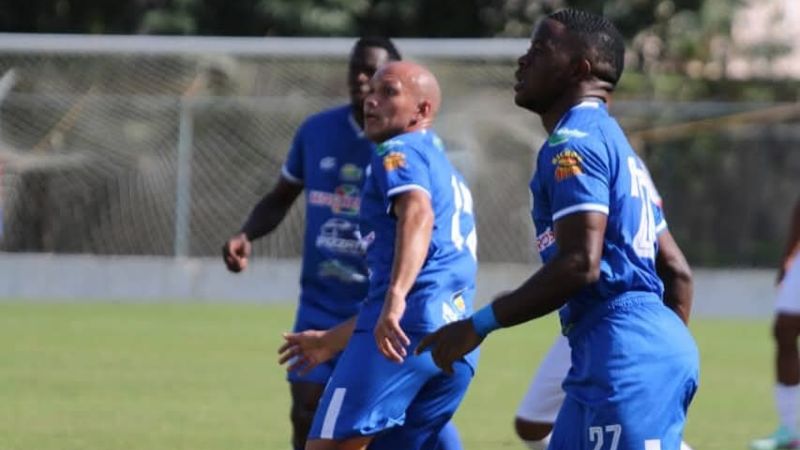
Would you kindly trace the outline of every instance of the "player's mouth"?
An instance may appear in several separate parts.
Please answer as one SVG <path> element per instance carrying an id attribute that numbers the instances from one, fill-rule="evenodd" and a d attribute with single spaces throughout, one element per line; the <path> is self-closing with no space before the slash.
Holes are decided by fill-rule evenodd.
<path id="1" fill-rule="evenodd" d="M 379 120 L 380 117 L 375 113 L 373 112 L 365 112 L 364 117 L 365 122 L 368 121 L 372 121 Z"/>
<path id="2" fill-rule="evenodd" d="M 515 74 L 516 83 L 513 88 L 515 92 L 517 92 L 523 89 L 525 84 L 522 75 L 519 71 L 516 71 Z"/>

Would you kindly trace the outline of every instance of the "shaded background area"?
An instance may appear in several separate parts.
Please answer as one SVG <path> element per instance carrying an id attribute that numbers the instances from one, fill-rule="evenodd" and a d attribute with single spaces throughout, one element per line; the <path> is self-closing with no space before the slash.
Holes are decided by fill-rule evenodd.
<path id="1" fill-rule="evenodd" d="M 252 206 L 276 180 L 295 128 L 308 114 L 346 101 L 344 78 L 349 40 L 341 40 L 336 52 L 291 56 L 263 51 L 246 54 L 229 53 L 179 52 L 153 55 L 143 49 L 120 54 L 102 52 L 0 52 L 0 73 L 14 73 L 15 85 L 0 105 L 0 156 L 4 160 L 2 248 L 7 251 L 110 254 L 215 256 L 222 241 L 237 228 Z M 671 229 L 696 266 L 773 266 L 785 237 L 788 208 L 800 191 L 800 105 L 796 104 L 797 81 L 688 80 L 671 88 L 657 85 L 662 80 L 633 72 L 625 77 L 612 108 L 650 169 L 664 198 Z M 479 257 L 486 262 L 534 262 L 528 184 L 544 132 L 537 117 L 513 106 L 511 91 L 514 57 L 494 54 L 484 41 L 460 41 L 463 56 L 441 41 L 400 41 L 400 50 L 430 66 L 443 85 L 445 100 L 437 128 L 473 189 L 479 232 Z M 278 231 L 259 244 L 259 254 L 276 257 L 299 256 L 303 225 L 302 208 L 297 207 Z M 755 100 L 743 94 L 748 88 L 781 95 L 779 99 Z M 709 92 L 700 99 L 674 100 L 691 88 Z M 508 55 L 525 50 L 526 40 L 508 40 Z M 307 47 L 309 42 L 280 41 L 283 46 Z M 176 40 L 158 41 L 162 51 Z M 184 250 L 175 247 L 180 232 Z"/>
<path id="2" fill-rule="evenodd" d="M 251 36 L 247 39 L 195 38 L 112 37 L 0 35 L 0 144 L 2 228 L 0 246 L 4 251 L 140 255 L 216 256 L 220 243 L 239 226 L 252 204 L 274 184 L 294 130 L 308 114 L 343 102 L 347 52 L 354 39 L 331 37 L 377 34 L 429 40 L 399 39 L 401 52 L 430 66 L 444 87 L 445 105 L 437 125 L 455 161 L 470 181 L 476 204 L 482 262 L 535 262 L 527 185 L 544 132 L 535 116 L 512 106 L 511 93 L 516 56 L 525 51 L 532 24 L 544 14 L 568 5 L 604 13 L 618 25 L 628 41 L 626 72 L 611 107 L 649 167 L 663 196 L 671 228 L 693 265 L 730 267 L 775 266 L 786 233 L 788 209 L 800 193 L 800 103 L 799 5 L 791 0 L 530 1 L 508 0 L 459 1 L 319 0 L 129 0 L 110 4 L 96 0 L 10 1 L 0 4 L 0 32 Z M 303 223 L 302 208 L 297 206 L 278 231 L 258 244 L 258 254 L 274 257 L 299 256 Z M 293 41 L 274 36 L 305 36 Z M 518 38 L 451 40 L 444 38 Z"/>

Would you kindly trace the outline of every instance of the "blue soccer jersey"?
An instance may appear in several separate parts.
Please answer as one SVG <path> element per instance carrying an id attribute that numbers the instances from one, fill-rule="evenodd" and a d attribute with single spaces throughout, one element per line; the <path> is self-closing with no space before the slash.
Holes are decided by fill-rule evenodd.
<path id="1" fill-rule="evenodd" d="M 571 367 L 562 385 L 566 397 L 555 423 L 549 448 L 561 450 L 584 450 L 597 448 L 678 450 L 687 410 L 697 388 L 698 352 L 686 325 L 662 302 L 663 286 L 655 270 L 658 233 L 666 228 L 658 194 L 643 163 L 633 151 L 615 120 L 608 114 L 605 104 L 592 101 L 579 104 L 566 113 L 539 152 L 536 172 L 530 186 L 534 196 L 533 217 L 537 231 L 537 244 L 545 264 L 558 252 L 553 223 L 573 213 L 598 212 L 608 215 L 603 245 L 599 279 L 568 300 L 560 312 L 563 330 L 570 342 Z"/>
<path id="2" fill-rule="evenodd" d="M 367 262 L 370 273 L 369 291 L 358 320 L 357 329 L 372 330 L 380 313 L 390 280 L 394 255 L 397 220 L 391 211 L 394 197 L 410 190 L 421 190 L 430 197 L 434 214 L 434 225 L 428 256 L 407 298 L 407 306 L 400 326 L 408 332 L 431 332 L 444 324 L 471 315 L 477 265 L 475 250 L 477 241 L 474 223 L 472 197 L 462 177 L 447 159 L 442 142 L 434 132 L 427 130 L 400 135 L 378 146 L 370 164 L 370 173 L 365 183 L 362 201 L 361 228 L 367 251 Z"/>
<path id="3" fill-rule="evenodd" d="M 312 116 L 303 123 L 296 134 L 286 162 L 282 169 L 282 176 L 289 181 L 303 185 L 305 193 L 306 213 L 300 302 L 297 317 L 296 329 L 316 328 L 323 329 L 334 325 L 356 314 L 360 303 L 366 296 L 368 281 L 358 219 L 361 201 L 361 191 L 365 177 L 365 169 L 374 151 L 374 145 L 364 137 L 363 133 L 352 117 L 350 105 L 327 110 Z"/>
<path id="4" fill-rule="evenodd" d="M 426 334 L 444 324 L 471 315 L 477 264 L 475 254 L 476 238 L 472 209 L 472 197 L 461 176 L 448 161 L 441 140 L 430 130 L 402 134 L 378 146 L 371 161 L 362 199 L 361 226 L 370 274 L 369 292 L 359 314 L 355 330 L 324 390 L 309 435 L 310 439 L 342 439 L 360 435 L 378 435 L 373 444 L 376 448 L 418 449 L 435 448 L 439 431 L 451 418 L 466 391 L 474 373 L 477 350 L 454 364 L 454 376 L 446 374 L 434 364 L 430 351 L 417 355 L 410 354 L 399 364 L 384 357 L 376 346 L 373 330 L 381 311 L 389 283 L 394 257 L 397 221 L 392 211 L 393 200 L 399 194 L 418 189 L 430 197 L 434 215 L 433 233 L 427 257 L 406 299 L 406 309 L 400 324 L 411 341 L 409 350 L 414 348 Z"/>
<path id="5" fill-rule="evenodd" d="M 530 186 L 534 201 L 532 214 L 537 234 L 537 246 L 544 263 L 548 262 L 557 251 L 553 224 L 559 219 L 573 213 L 594 211 L 606 214 L 608 219 L 600 267 L 600 279 L 570 299 L 561 316 L 567 315 L 570 322 L 578 319 L 584 312 L 600 302 L 632 291 L 652 293 L 661 298 L 664 287 L 655 270 L 655 256 L 657 252 L 657 233 L 667 228 L 660 205 L 660 198 L 643 163 L 630 146 L 618 124 L 608 113 L 604 102 L 586 101 L 574 107 L 564 116 L 539 152 L 536 171 Z"/>

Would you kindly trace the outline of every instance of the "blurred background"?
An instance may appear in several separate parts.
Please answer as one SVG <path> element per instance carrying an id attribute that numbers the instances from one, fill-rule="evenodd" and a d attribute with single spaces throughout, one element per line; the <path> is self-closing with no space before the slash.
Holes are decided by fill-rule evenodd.
<path id="1" fill-rule="evenodd" d="M 626 69 L 611 107 L 647 164 L 662 195 L 671 230 L 696 270 L 695 328 L 703 352 L 707 384 L 688 432 L 694 447 L 728 449 L 765 430 L 770 419 L 767 317 L 771 317 L 775 272 L 786 237 L 791 205 L 800 195 L 800 1 L 796 0 L 116 0 L 3 0 L 0 11 L 0 405 L 0 449 L 225 448 L 285 448 L 288 430 L 286 389 L 271 359 L 281 331 L 289 326 L 297 294 L 303 225 L 302 200 L 275 233 L 257 243 L 254 264 L 242 275 L 227 274 L 219 256 L 221 245 L 240 225 L 258 199 L 275 183 L 296 127 L 310 114 L 347 101 L 345 82 L 348 53 L 357 35 L 391 36 L 404 57 L 427 64 L 443 85 L 444 106 L 436 127 L 472 188 L 478 221 L 481 301 L 528 276 L 540 262 L 534 251 L 528 184 L 545 133 L 537 117 L 512 105 L 515 61 L 527 48 L 532 25 L 545 14 L 567 6 L 601 12 L 613 20 L 627 39 Z M 473 449 L 517 447 L 507 423 L 532 367 L 529 363 L 520 371 L 497 369 L 468 401 L 461 420 Z M 540 355 L 509 337 L 495 355 Z M 174 303 L 213 303 L 213 309 L 171 309 Z M 497 392 L 497 380 L 520 389 Z M 545 326 L 544 344 L 556 331 Z M 734 416 L 746 403 L 749 416 Z M 270 397 L 269 420 L 261 416 Z M 127 309 L 145 302 L 153 309 Z"/>
<path id="2" fill-rule="evenodd" d="M 567 5 L 605 13 L 618 25 L 628 40 L 627 65 L 613 107 L 639 153 L 646 159 L 665 201 L 671 229 L 696 267 L 774 267 L 785 235 L 787 209 L 800 191 L 800 104 L 800 3 L 791 0 L 485 1 L 419 1 L 355 0 L 323 1 L 239 0 L 7 1 L 0 5 L 0 30 L 17 34 L 0 35 L 0 142 L 2 230 L 0 245 L 5 252 L 113 255 L 216 256 L 221 242 L 238 227 L 252 205 L 274 182 L 297 124 L 309 114 L 344 101 L 346 58 L 354 36 L 378 34 L 399 38 L 398 47 L 407 57 L 429 64 L 444 86 L 445 106 L 438 127 L 475 191 L 482 262 L 532 263 L 538 260 L 532 249 L 527 184 L 543 134 L 538 118 L 512 106 L 510 89 L 516 57 L 525 51 L 532 24 L 542 15 Z M 258 248 L 261 256 L 298 257 L 303 208 L 295 208 L 292 218 Z"/>

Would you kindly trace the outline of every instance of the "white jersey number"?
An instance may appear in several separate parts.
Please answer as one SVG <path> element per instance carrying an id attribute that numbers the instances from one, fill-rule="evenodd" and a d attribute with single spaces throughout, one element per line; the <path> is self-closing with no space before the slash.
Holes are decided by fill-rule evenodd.
<path id="1" fill-rule="evenodd" d="M 471 193 L 467 186 L 453 175 L 451 179 L 451 183 L 453 190 L 455 206 L 455 211 L 452 218 L 451 227 L 451 238 L 455 247 L 459 250 L 463 250 L 464 246 L 466 245 L 474 259 L 477 260 L 477 234 L 474 226 L 467 234 L 465 238 L 461 231 L 461 214 L 473 216 L 473 201 Z"/>
<path id="2" fill-rule="evenodd" d="M 639 166 L 635 157 L 628 157 L 628 165 L 631 177 L 631 193 L 632 197 L 641 199 L 642 206 L 638 231 L 635 233 L 633 244 L 634 250 L 640 258 L 655 259 L 656 226 L 653 208 L 653 201 L 657 196 L 654 186 L 648 172 Z"/>
<path id="3" fill-rule="evenodd" d="M 622 429 L 620 424 L 614 424 L 612 425 L 608 425 L 604 427 L 599 426 L 589 427 L 589 441 L 595 444 L 592 450 L 602 450 L 604 443 L 604 434 L 611 434 L 611 440 L 609 450 L 617 450 Z"/>

